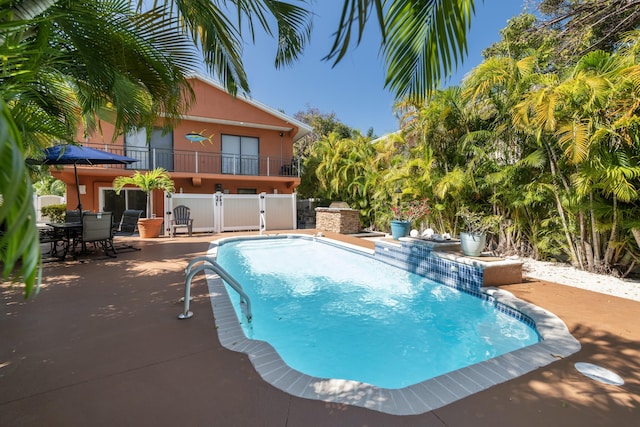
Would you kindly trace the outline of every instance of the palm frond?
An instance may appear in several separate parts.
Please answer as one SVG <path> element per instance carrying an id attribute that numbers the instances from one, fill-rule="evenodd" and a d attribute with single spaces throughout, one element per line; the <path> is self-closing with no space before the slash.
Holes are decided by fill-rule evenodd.
<path id="1" fill-rule="evenodd" d="M 588 123 L 577 121 L 571 121 L 558 127 L 556 134 L 560 146 L 563 147 L 566 157 L 571 163 L 576 164 L 580 163 L 587 158 L 589 151 L 589 142 L 590 142 L 588 129 L 589 127 Z"/>
<path id="2" fill-rule="evenodd" d="M 467 52 L 467 44 L 466 35 L 471 23 L 471 17 L 474 12 L 474 0 L 421 0 L 410 2 L 396 0 L 391 1 L 386 12 L 384 23 L 387 30 L 387 37 L 383 47 L 386 63 L 388 67 L 386 85 L 394 91 L 397 98 L 408 98 L 422 101 L 431 94 L 448 74 L 452 72 L 462 61 Z"/>
<path id="3" fill-rule="evenodd" d="M 4 101 L 0 98 L 0 261 L 2 261 L 2 280 L 22 281 L 25 285 L 25 299 L 33 292 L 37 292 L 40 280 L 40 264 L 41 256 L 32 197 L 31 181 L 24 162 L 24 149 L 21 143 L 19 132 Z"/>

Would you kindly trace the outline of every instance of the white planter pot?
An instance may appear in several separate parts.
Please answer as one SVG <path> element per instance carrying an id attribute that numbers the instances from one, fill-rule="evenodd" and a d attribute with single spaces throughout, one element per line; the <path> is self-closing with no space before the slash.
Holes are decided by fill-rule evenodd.
<path id="1" fill-rule="evenodd" d="M 478 234 L 462 232 L 460 234 L 460 242 L 462 251 L 464 255 L 468 256 L 472 256 L 476 257 L 480 255 L 484 249 L 486 244 L 486 234 Z"/>

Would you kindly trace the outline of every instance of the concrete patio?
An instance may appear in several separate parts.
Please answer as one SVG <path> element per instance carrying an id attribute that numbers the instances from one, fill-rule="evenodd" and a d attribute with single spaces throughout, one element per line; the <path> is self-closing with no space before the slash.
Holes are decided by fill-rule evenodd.
<path id="1" fill-rule="evenodd" d="M 638 426 L 640 422 L 640 303 L 551 283 L 532 281 L 500 287 L 559 316 L 583 346 L 579 353 L 431 412 L 413 416 L 394 416 L 357 407 L 304 399 L 288 395 L 263 381 L 245 354 L 229 351 L 219 344 L 203 274 L 195 277 L 193 284 L 192 320 L 177 320 L 184 287 L 184 268 L 192 258 L 205 254 L 213 235 L 196 235 L 190 237 L 127 240 L 143 250 L 121 253 L 114 259 L 98 256 L 45 264 L 40 295 L 25 301 L 21 287 L 1 284 L 2 310 L 0 317 L 0 426 L 372 426 Z M 574 367 L 575 362 L 589 362 L 610 369 L 626 380 L 623 386 L 606 385 L 583 376 Z M 372 247 L 369 241 L 325 233 L 333 237 Z"/>

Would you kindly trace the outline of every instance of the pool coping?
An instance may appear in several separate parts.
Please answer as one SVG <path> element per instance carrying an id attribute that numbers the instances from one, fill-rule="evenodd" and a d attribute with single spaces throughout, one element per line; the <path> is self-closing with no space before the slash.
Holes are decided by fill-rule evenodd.
<path id="1" fill-rule="evenodd" d="M 570 333 L 565 323 L 551 312 L 517 298 L 508 291 L 495 288 L 483 288 L 482 291 L 499 303 L 518 311 L 532 319 L 541 338 L 540 342 L 488 360 L 399 389 L 388 389 L 350 380 L 313 377 L 289 367 L 269 343 L 250 339 L 245 336 L 222 280 L 217 274 L 207 272 L 207 284 L 216 327 L 221 345 L 230 350 L 247 354 L 259 375 L 267 382 L 284 392 L 303 398 L 357 406 L 395 415 L 415 415 L 436 409 L 463 398 L 532 371 L 580 351 L 581 345 Z M 307 235 L 290 233 L 273 236 L 266 235 L 260 236 L 223 238 L 213 241 L 208 252 L 208 257 L 215 258 L 218 244 L 225 241 L 241 239 L 300 237 L 311 238 Z M 371 254 L 369 250 L 329 239 L 317 237 L 336 245 Z"/>

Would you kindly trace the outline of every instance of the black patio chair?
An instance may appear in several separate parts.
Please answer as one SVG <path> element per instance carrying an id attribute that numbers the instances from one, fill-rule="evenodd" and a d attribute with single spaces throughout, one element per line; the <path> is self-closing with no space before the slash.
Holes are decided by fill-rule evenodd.
<path id="1" fill-rule="evenodd" d="M 138 235 L 138 219 L 142 216 L 143 210 L 125 210 L 119 223 L 114 226 L 113 232 L 114 242 L 117 242 L 117 237 L 130 236 Z M 142 249 L 128 244 L 123 243 L 123 244 L 114 245 L 115 251 L 128 249 L 135 250 L 140 250 Z"/>

